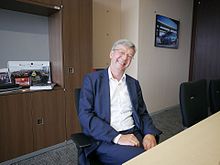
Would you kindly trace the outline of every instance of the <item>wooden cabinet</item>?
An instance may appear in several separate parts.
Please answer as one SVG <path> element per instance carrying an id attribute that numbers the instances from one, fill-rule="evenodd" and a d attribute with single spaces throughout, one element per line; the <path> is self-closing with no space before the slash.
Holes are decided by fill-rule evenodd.
<path id="1" fill-rule="evenodd" d="M 65 116 L 64 95 L 64 91 L 60 89 L 60 90 L 45 91 L 37 92 L 33 92 L 31 95 L 31 107 L 33 120 L 32 121 L 33 125 L 34 143 L 34 150 L 36 150 L 50 146 L 56 144 L 63 142 L 66 138 L 65 129 Z"/>
<path id="2" fill-rule="evenodd" d="M 9 159 L 13 158 L 17 156 L 25 154 L 33 151 L 33 142 L 32 121 L 31 109 L 30 94 L 28 93 L 26 94 L 20 94 L 6 95 L 0 96 L 0 103 L 1 107 L 0 112 L 0 126 L 1 124 L 0 131 L 0 162 Z"/>
<path id="3" fill-rule="evenodd" d="M 0 162 L 46 147 L 62 142 L 70 137 L 71 134 L 80 131 L 80 126 L 75 108 L 74 97 L 74 89 L 81 86 L 83 77 L 84 75 L 92 70 L 92 0 L 62 0 L 62 5 L 61 4 L 61 0 L 15 0 L 11 1 L 3 0 L 0 3 L 0 8 L 48 16 L 49 40 L 50 58 L 52 73 L 52 80 L 59 86 L 58 89 L 50 91 L 43 91 L 19 93 L 0 95 L 0 102 L 1 106 L 0 113 Z M 56 5 L 64 6 L 59 10 L 52 8 L 51 5 Z"/>
<path id="4" fill-rule="evenodd" d="M 64 66 L 64 82 L 65 90 L 66 112 L 67 139 L 72 133 L 80 131 L 80 126 L 75 108 L 74 98 L 73 94 L 75 88 L 81 86 L 83 77 L 86 73 L 91 72 L 92 68 L 92 0 L 76 0 L 72 1 L 68 0 L 63 0 L 63 44 Z"/>
<path id="5" fill-rule="evenodd" d="M 47 91 L 43 91 L 27 93 L 14 94 L 4 95 L 0 95 L 0 103 L 1 107 L 0 112 L 0 152 L 0 162 L 17 157 L 18 156 L 32 152 L 45 147 L 60 143 L 65 141 L 65 126 L 64 93 L 62 89 Z"/>

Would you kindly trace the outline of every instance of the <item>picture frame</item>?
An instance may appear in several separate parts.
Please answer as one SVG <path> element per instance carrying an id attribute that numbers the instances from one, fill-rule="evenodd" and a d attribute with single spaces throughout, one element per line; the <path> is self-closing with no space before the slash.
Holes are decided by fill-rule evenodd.
<path id="1" fill-rule="evenodd" d="M 176 20 L 173 19 L 168 17 L 157 14 L 156 13 L 156 17 L 155 34 L 155 47 L 159 47 L 168 48 L 178 49 L 179 43 L 179 27 L 180 21 Z"/>
<path id="2" fill-rule="evenodd" d="M 18 84 L 22 86 L 27 87 L 34 85 L 41 84 L 48 84 L 52 83 L 51 76 L 50 66 L 50 62 L 48 61 L 8 61 L 8 67 L 11 79 L 11 80 L 14 84 Z"/>

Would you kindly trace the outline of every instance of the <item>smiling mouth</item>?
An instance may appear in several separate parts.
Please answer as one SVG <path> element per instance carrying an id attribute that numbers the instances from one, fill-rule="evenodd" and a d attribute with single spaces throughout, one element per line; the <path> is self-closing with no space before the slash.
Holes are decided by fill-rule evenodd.
<path id="1" fill-rule="evenodd" d="M 125 66 L 127 64 L 123 61 L 118 60 L 118 63 L 123 66 Z"/>
<path id="2" fill-rule="evenodd" d="M 120 65 L 125 66 L 125 63 L 123 62 L 119 62 Z"/>

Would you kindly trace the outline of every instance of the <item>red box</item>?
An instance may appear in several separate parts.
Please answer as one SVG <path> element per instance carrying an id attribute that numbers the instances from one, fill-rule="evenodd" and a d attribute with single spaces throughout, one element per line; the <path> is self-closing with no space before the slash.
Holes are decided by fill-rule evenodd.
<path id="1" fill-rule="evenodd" d="M 15 84 L 19 84 L 20 86 L 24 86 L 25 87 L 30 86 L 30 77 L 18 77 L 20 78 L 15 78 Z"/>

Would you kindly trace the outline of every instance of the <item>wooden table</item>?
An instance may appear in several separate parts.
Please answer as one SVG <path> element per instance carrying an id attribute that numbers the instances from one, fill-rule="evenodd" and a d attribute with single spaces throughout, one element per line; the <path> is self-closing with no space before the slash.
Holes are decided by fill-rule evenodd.
<path id="1" fill-rule="evenodd" d="M 165 141 L 161 143 L 155 147 L 149 150 L 134 158 L 123 164 L 124 165 L 220 165 L 220 112 L 218 112 L 200 122 L 193 126 L 185 130 Z"/>

